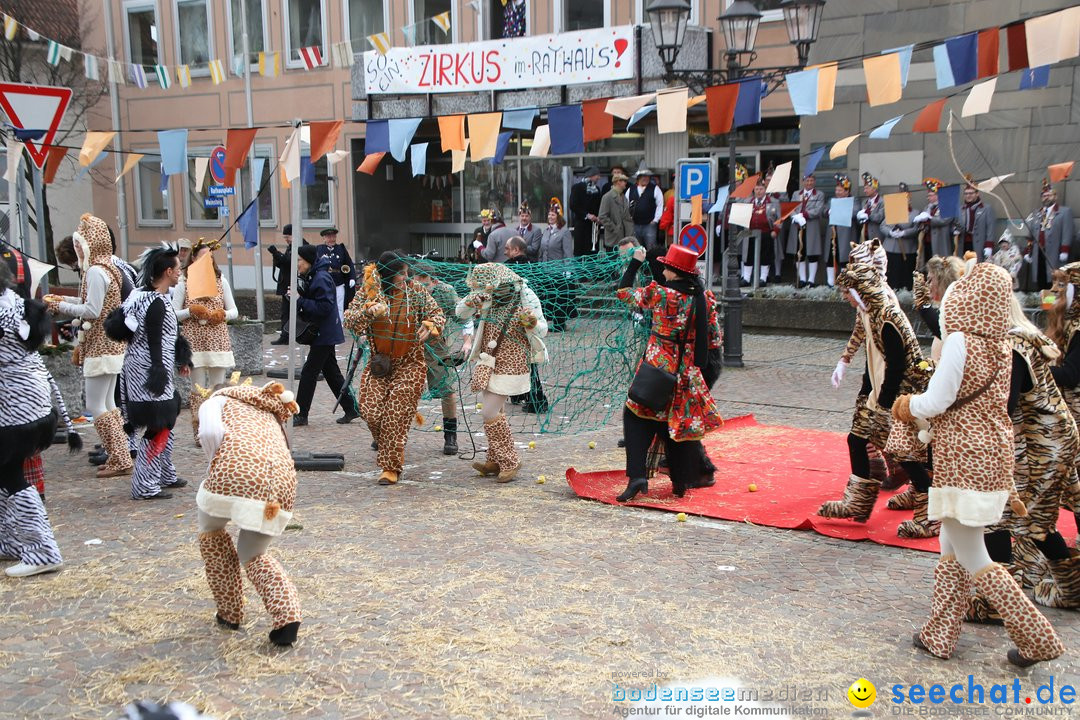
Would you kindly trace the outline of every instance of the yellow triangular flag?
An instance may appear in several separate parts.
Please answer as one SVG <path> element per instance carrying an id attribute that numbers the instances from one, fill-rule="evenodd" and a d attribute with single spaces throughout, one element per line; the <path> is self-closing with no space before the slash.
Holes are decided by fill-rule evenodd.
<path id="1" fill-rule="evenodd" d="M 276 52 L 271 53 L 259 52 L 259 74 L 265 77 L 277 77 L 280 73 L 280 54 Z"/>
<path id="2" fill-rule="evenodd" d="M 433 17 L 432 20 L 444 33 L 448 33 L 451 25 L 451 15 L 449 11 L 447 11 Z"/>
<path id="3" fill-rule="evenodd" d="M 80 165 L 85 167 L 90 165 L 111 141 L 116 133 L 112 131 L 106 131 L 102 132 L 94 131 L 88 131 L 79 154 L 79 159 Z"/>
<path id="4" fill-rule="evenodd" d="M 144 156 L 143 154 L 133 153 L 126 158 L 125 163 L 121 172 L 113 183 L 116 183 L 128 173 Z"/>
<path id="5" fill-rule="evenodd" d="M 209 62 L 209 68 L 212 81 L 214 85 L 220 84 L 227 79 L 224 67 L 222 61 L 219 59 L 215 59 Z"/>
<path id="6" fill-rule="evenodd" d="M 848 148 L 853 141 L 859 137 L 861 133 L 857 133 L 857 134 L 849 136 L 835 143 L 831 148 L 829 152 L 829 159 L 833 160 L 846 155 Z"/>
<path id="7" fill-rule="evenodd" d="M 385 55 L 391 47 L 389 34 L 385 32 L 381 32 L 367 37 L 367 40 L 379 55 Z"/>

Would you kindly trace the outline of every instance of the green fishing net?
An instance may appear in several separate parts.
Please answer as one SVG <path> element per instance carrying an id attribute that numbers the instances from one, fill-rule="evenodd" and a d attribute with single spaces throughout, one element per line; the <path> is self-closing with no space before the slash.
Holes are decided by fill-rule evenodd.
<path id="1" fill-rule="evenodd" d="M 530 391 L 506 402 L 505 411 L 514 432 L 567 434 L 591 431 L 621 417 L 627 391 L 648 339 L 647 319 L 638 311 L 616 297 L 616 288 L 629 260 L 615 252 L 556 261 L 510 264 L 504 266 L 522 279 L 538 300 L 549 331 L 543 339 L 549 360 L 531 365 Z M 427 384 L 419 409 L 428 420 L 421 429 L 430 431 L 439 426 L 441 398 L 456 393 L 459 431 L 482 431 L 481 394 L 470 389 L 477 362 L 463 352 L 465 323 L 454 312 L 460 299 L 469 297 L 468 277 L 471 269 L 485 275 L 478 265 L 409 258 L 410 274 L 427 288 L 447 318 L 442 336 L 426 340 Z M 499 343 L 513 343 L 528 362 L 538 348 L 530 348 L 519 318 L 522 308 L 520 287 L 481 285 L 476 292 L 491 290 L 492 306 L 482 316 Z M 396 309 L 395 321 L 381 327 L 380 337 L 395 342 L 407 339 L 398 333 L 413 331 L 419 326 L 418 299 L 411 298 Z M 364 336 L 353 335 L 354 344 L 348 359 L 352 387 L 358 392 L 361 375 L 372 354 Z M 637 279 L 638 285 L 650 281 L 646 264 Z M 384 352 L 389 343 L 380 341 Z M 473 334 L 474 342 L 483 342 Z"/>

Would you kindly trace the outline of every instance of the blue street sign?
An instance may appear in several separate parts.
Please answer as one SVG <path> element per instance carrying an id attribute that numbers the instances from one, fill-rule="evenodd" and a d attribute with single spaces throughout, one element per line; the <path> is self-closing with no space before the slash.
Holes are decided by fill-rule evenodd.
<path id="1" fill-rule="evenodd" d="M 219 218 L 229 216 L 230 212 L 229 207 L 226 205 L 218 208 L 218 214 Z"/>
<path id="2" fill-rule="evenodd" d="M 218 183 L 224 182 L 225 176 L 225 167 L 224 165 L 226 153 L 226 149 L 222 146 L 217 146 L 212 150 L 210 160 L 210 172 L 213 179 Z"/>
<path id="3" fill-rule="evenodd" d="M 220 197 L 231 196 L 235 194 L 235 188 L 231 186 L 215 185 L 208 186 L 208 195 L 212 197 Z"/>
<path id="4" fill-rule="evenodd" d="M 700 195 L 708 199 L 711 188 L 711 174 L 709 161 L 699 163 L 685 163 L 680 166 L 679 187 L 679 196 L 681 200 L 689 200 L 696 195 Z"/>
<path id="5" fill-rule="evenodd" d="M 707 245 L 707 234 L 705 229 L 701 225 L 693 224 L 689 224 L 682 229 L 679 236 L 679 245 L 686 247 L 701 255 L 704 253 Z"/>
<path id="6" fill-rule="evenodd" d="M 204 197 L 203 202 L 203 208 L 226 208 L 226 201 L 224 198 Z"/>

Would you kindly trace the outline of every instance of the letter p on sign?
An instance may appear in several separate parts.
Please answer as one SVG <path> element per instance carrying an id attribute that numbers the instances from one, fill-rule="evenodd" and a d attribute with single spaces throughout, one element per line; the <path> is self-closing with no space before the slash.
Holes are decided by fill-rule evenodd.
<path id="1" fill-rule="evenodd" d="M 700 163 L 685 163 L 680 166 L 679 183 L 679 199 L 685 201 L 690 200 L 693 196 L 698 195 L 705 197 L 709 196 L 711 182 L 710 173 L 710 166 L 708 162 Z"/>

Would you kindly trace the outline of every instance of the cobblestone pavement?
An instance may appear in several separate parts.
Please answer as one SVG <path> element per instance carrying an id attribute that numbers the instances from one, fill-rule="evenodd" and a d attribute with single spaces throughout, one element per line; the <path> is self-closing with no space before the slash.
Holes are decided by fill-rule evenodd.
<path id="1" fill-rule="evenodd" d="M 887 715 L 892 684 L 933 683 L 1010 683 L 1019 675 L 1004 662 L 1010 643 L 1001 627 L 966 626 L 956 658 L 944 663 L 913 650 L 910 637 L 929 609 L 933 555 L 809 534 L 699 519 L 677 524 L 672 514 L 607 506 L 574 498 L 562 476 L 569 465 L 583 470 L 622 466 L 618 427 L 568 437 L 538 436 L 535 451 L 523 450 L 525 465 L 520 481 L 502 486 L 473 476 L 466 460 L 442 457 L 434 432 L 413 432 L 402 484 L 380 488 L 364 423 L 335 425 L 323 384 L 309 426 L 292 433 L 296 449 L 344 452 L 346 471 L 301 474 L 297 514 L 303 528 L 287 531 L 273 548 L 299 587 L 306 615 L 299 643 L 286 651 L 269 646 L 268 619 L 250 585 L 246 586 L 248 615 L 240 632 L 218 630 L 196 546 L 194 494 L 205 462 L 182 416 L 175 462 L 192 483 L 167 502 L 130 501 L 124 480 L 92 480 L 85 459 L 50 450 L 46 459 L 48 505 L 68 566 L 60 575 L 0 581 L 0 601 L 7 611 L 0 627 L 0 718 L 113 718 L 131 698 L 187 700 L 221 718 L 585 718 L 610 716 L 629 704 L 612 700 L 616 689 L 674 683 L 799 694 L 802 711 L 814 707 L 832 717 L 850 717 L 845 688 L 862 676 L 878 685 L 877 716 Z M 747 336 L 745 369 L 725 371 L 716 390 L 725 416 L 754 412 L 761 422 L 845 431 L 859 377 L 833 392 L 828 380 L 844 340 L 800 337 Z M 1077 685 L 1078 615 L 1064 610 L 1047 612 L 1072 649 L 1064 658 L 1021 673 L 1021 704 L 1042 683 Z"/>

